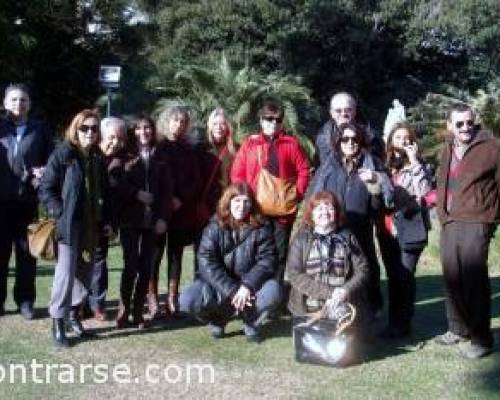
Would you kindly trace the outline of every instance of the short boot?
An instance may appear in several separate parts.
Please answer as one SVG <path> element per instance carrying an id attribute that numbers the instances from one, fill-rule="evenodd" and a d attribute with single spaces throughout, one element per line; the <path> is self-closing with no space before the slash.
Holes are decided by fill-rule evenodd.
<path id="1" fill-rule="evenodd" d="M 117 317 L 116 318 L 116 327 L 120 329 L 126 327 L 128 323 L 129 315 L 129 307 L 128 307 L 120 300 Z"/>
<path id="2" fill-rule="evenodd" d="M 147 299 L 148 311 L 151 318 L 151 319 L 155 319 L 159 316 L 159 312 L 158 289 L 158 282 L 154 280 L 150 280 L 149 283 L 148 288 Z"/>
<path id="3" fill-rule="evenodd" d="M 89 336 L 88 334 L 85 330 L 79 318 L 79 311 L 80 309 L 77 305 L 76 307 L 72 307 L 69 314 L 68 322 L 68 326 L 75 334 L 78 338 L 81 338 Z"/>
<path id="4" fill-rule="evenodd" d="M 58 348 L 69 348 L 69 342 L 66 336 L 65 331 L 65 323 L 64 318 L 52 318 L 52 334 L 54 345 Z"/>
<path id="5" fill-rule="evenodd" d="M 165 307 L 167 317 L 174 317 L 174 318 L 179 316 L 178 290 L 179 284 L 179 280 L 175 279 L 169 280 L 168 288 L 169 290 L 167 296 Z"/>

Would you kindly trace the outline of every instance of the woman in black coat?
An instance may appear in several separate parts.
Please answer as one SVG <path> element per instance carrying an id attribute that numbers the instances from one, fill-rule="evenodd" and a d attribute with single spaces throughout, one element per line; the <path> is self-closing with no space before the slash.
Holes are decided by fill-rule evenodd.
<path id="1" fill-rule="evenodd" d="M 166 231 L 169 217 L 172 198 L 172 179 L 170 173 L 170 167 L 166 158 L 157 150 L 157 146 L 154 123 L 149 117 L 143 116 L 134 121 L 131 128 L 134 136 L 133 141 L 135 145 L 131 152 L 130 159 L 125 162 L 122 196 L 122 209 L 120 217 L 120 239 L 123 251 L 124 265 L 120 286 L 120 298 L 119 309 L 116 322 L 118 328 L 124 327 L 128 322 L 129 315 L 132 309 L 133 322 L 140 328 L 144 328 L 143 308 L 153 263 L 153 256 L 157 235 L 164 235 Z"/>
<path id="2" fill-rule="evenodd" d="M 53 337 L 56 347 L 68 347 L 68 341 L 65 335 L 65 320 L 69 315 L 68 324 L 78 337 L 83 337 L 86 333 L 78 318 L 78 310 L 87 294 L 89 265 L 93 263 L 99 234 L 111 235 L 108 206 L 108 180 L 103 156 L 97 144 L 99 137 L 99 116 L 92 110 L 83 110 L 74 117 L 65 135 L 65 141 L 59 145 L 50 157 L 40 183 L 39 198 L 47 208 L 49 215 L 56 219 L 56 237 L 58 245 L 58 255 L 54 276 L 49 311 L 53 321 Z"/>
<path id="3" fill-rule="evenodd" d="M 378 315 L 381 310 L 383 301 L 380 286 L 380 268 L 376 255 L 373 234 L 374 220 L 378 212 L 384 207 L 392 205 L 393 189 L 390 181 L 381 162 L 368 152 L 364 139 L 366 135 L 362 126 L 351 123 L 346 123 L 339 126 L 339 133 L 334 142 L 334 150 L 315 173 L 308 194 L 312 195 L 321 191 L 327 191 L 332 193 L 338 198 L 345 216 L 348 228 L 352 231 L 368 260 L 370 272 L 370 283 L 368 289 L 368 298 L 371 309 L 374 315 Z"/>
<path id="4" fill-rule="evenodd" d="M 241 315 L 244 322 L 244 332 L 250 342 L 260 340 L 259 329 L 269 313 L 279 305 L 281 295 L 279 283 L 273 279 L 276 270 L 277 256 L 271 228 L 255 208 L 255 201 L 248 185 L 242 183 L 229 186 L 224 192 L 219 202 L 216 215 L 204 230 L 198 252 L 200 278 L 182 293 L 180 299 L 181 310 L 194 315 L 199 319 L 208 323 L 214 338 L 223 337 L 225 324 L 235 315 Z"/>

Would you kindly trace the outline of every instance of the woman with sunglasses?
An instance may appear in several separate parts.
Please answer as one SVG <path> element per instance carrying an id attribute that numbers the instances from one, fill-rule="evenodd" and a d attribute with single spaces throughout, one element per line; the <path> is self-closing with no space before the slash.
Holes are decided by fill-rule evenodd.
<path id="1" fill-rule="evenodd" d="M 362 126 L 354 123 L 344 123 L 339 126 L 339 133 L 334 142 L 334 148 L 332 152 L 316 172 L 309 190 L 309 196 L 322 191 L 328 191 L 332 193 L 338 198 L 347 222 L 347 226 L 351 229 L 368 261 L 370 276 L 368 287 L 368 302 L 374 317 L 378 317 L 382 309 L 383 301 L 380 285 L 380 267 L 377 260 L 374 242 L 373 232 L 374 220 L 379 210 L 386 206 L 392 205 L 393 189 L 389 178 L 385 172 L 385 168 L 379 160 L 368 152 L 364 139 L 366 135 Z"/>
<path id="2" fill-rule="evenodd" d="M 100 233 L 110 235 L 112 231 L 109 224 L 108 181 L 103 155 L 98 145 L 99 137 L 99 116 L 95 111 L 86 109 L 76 115 L 66 131 L 64 140 L 51 155 L 41 181 L 39 195 L 40 199 L 47 208 L 49 215 L 56 219 L 57 261 L 55 268 L 49 311 L 53 321 L 52 331 L 55 347 L 69 347 L 65 332 L 65 320 L 79 339 L 88 335 L 79 320 L 78 310 L 87 294 L 89 265 L 94 262 L 95 251 Z"/>
<path id="3" fill-rule="evenodd" d="M 382 331 L 381 336 L 388 339 L 403 337 L 409 335 L 411 330 L 411 321 L 414 311 L 414 305 L 416 289 L 415 270 L 420 256 L 425 246 L 425 242 L 410 249 L 403 248 L 398 239 L 395 216 L 409 215 L 415 212 L 423 212 L 421 221 L 425 223 L 424 229 L 428 228 L 427 217 L 424 206 L 424 198 L 431 190 L 431 182 L 428 174 L 418 156 L 418 148 L 414 131 L 405 123 L 397 123 L 389 132 L 386 145 L 386 163 L 394 188 L 394 206 L 378 226 L 378 237 L 381 252 L 388 278 L 389 300 L 389 322 L 387 327 Z"/>

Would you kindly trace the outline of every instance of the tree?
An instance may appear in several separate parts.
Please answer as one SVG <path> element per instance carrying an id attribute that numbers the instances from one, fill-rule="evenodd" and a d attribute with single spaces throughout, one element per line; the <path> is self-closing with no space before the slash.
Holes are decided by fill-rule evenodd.
<path id="1" fill-rule="evenodd" d="M 276 74 L 265 75 L 250 66 L 236 67 L 229 62 L 224 53 L 218 61 L 202 65 L 191 64 L 185 66 L 175 74 L 173 80 L 167 79 L 170 96 L 159 100 L 157 109 L 162 108 L 167 104 L 171 104 L 173 97 L 186 104 L 195 112 L 196 119 L 201 122 L 205 122 L 210 112 L 217 107 L 223 107 L 233 119 L 237 139 L 241 140 L 242 137 L 255 129 L 254 121 L 256 113 L 264 99 L 276 99 L 283 103 L 285 110 L 285 125 L 289 131 L 297 136 L 308 153 L 312 157 L 314 153 L 314 147 L 312 143 L 304 133 L 304 127 L 299 114 L 307 115 L 312 119 L 318 114 L 314 101 L 310 96 L 309 90 L 303 86 L 298 78 Z"/>

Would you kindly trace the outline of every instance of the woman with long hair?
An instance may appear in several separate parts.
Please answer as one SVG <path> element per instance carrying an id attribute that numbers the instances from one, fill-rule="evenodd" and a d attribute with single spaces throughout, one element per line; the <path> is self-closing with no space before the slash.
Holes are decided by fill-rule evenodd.
<path id="1" fill-rule="evenodd" d="M 111 235 L 112 231 L 109 224 L 108 181 L 103 155 L 98 145 L 99 139 L 99 115 L 93 110 L 86 109 L 80 112 L 74 117 L 65 134 L 65 139 L 54 151 L 50 157 L 40 183 L 39 198 L 48 209 L 48 214 L 56 219 L 56 236 L 58 249 L 50 303 L 49 312 L 53 320 L 53 339 L 56 347 L 68 347 L 68 341 L 65 334 L 65 319 L 68 318 L 68 325 L 79 338 L 87 335 L 79 319 L 79 308 L 87 294 L 89 265 L 93 265 L 99 234 Z"/>
<path id="2" fill-rule="evenodd" d="M 418 154 L 418 148 L 414 130 L 406 123 L 398 123 L 391 129 L 387 139 L 386 147 L 387 151 L 386 162 L 387 169 L 394 187 L 394 207 L 385 214 L 382 222 L 378 227 L 378 236 L 380 248 L 387 274 L 389 294 L 389 320 L 388 325 L 380 335 L 386 338 L 397 338 L 409 335 L 411 331 L 411 320 L 414 313 L 414 305 L 416 290 L 415 271 L 420 256 L 425 246 L 424 242 L 406 249 L 401 244 L 399 239 L 401 234 L 396 228 L 396 219 L 405 222 L 404 216 L 417 215 L 420 221 L 427 225 L 422 228 L 427 229 L 428 224 L 424 198 L 431 190 L 431 182 L 429 176 Z"/>
<path id="3" fill-rule="evenodd" d="M 133 151 L 131 157 L 124 165 L 124 195 L 120 220 L 120 239 L 123 251 L 124 265 L 120 286 L 120 298 L 119 309 L 116 322 L 118 328 L 126 326 L 131 312 L 133 317 L 133 323 L 140 328 L 144 328 L 143 308 L 153 264 L 153 257 L 157 235 L 165 234 L 169 217 L 172 198 L 172 179 L 170 175 L 170 167 L 167 161 L 157 149 L 157 141 L 155 127 L 153 120 L 146 116 L 141 116 L 132 122 L 133 143 L 130 147 Z"/>
<path id="4" fill-rule="evenodd" d="M 281 294 L 280 286 L 274 278 L 277 266 L 277 255 L 272 233 L 272 228 L 259 212 L 251 190 L 246 183 L 237 183 L 229 186 L 224 192 L 218 204 L 216 215 L 205 228 L 198 251 L 199 278 L 181 294 L 180 303 L 182 311 L 192 314 L 202 321 L 208 323 L 213 337 L 218 339 L 224 335 L 224 327 L 233 315 L 240 315 L 244 323 L 244 333 L 249 341 L 260 341 L 260 328 L 270 312 L 279 305 Z"/>

